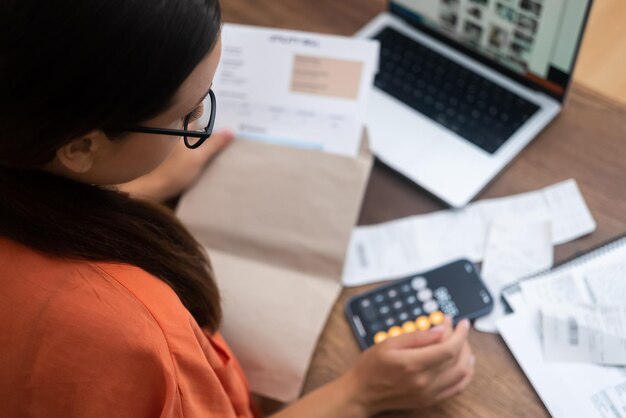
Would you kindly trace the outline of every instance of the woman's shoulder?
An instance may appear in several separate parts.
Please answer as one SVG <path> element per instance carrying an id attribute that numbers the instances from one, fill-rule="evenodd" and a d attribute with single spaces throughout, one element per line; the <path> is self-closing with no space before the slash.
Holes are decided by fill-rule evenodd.
<path id="1" fill-rule="evenodd" d="M 178 321 L 188 323 L 190 315 L 176 294 L 167 284 L 136 266 L 121 264 L 67 259 L 42 253 L 10 240 L 0 238 L 0 297 L 6 310 L 5 315 L 26 319 L 37 315 L 40 319 L 56 327 L 75 326 L 84 321 L 90 326 L 84 328 L 112 334 L 112 338 L 125 334 L 122 338 L 144 338 L 147 329 L 152 329 L 155 337 L 167 331 L 162 322 L 167 317 L 167 322 Z"/>
<path id="2" fill-rule="evenodd" d="M 177 396 L 178 378 L 167 331 L 158 322 L 159 315 L 138 290 L 125 285 L 128 281 L 141 280 L 148 292 L 160 293 L 159 300 L 167 305 L 175 304 L 167 291 L 160 286 L 157 279 L 134 267 L 64 259 L 41 253 L 19 244 L 0 238 L 0 345 L 2 353 L 0 364 L 3 374 L 0 384 L 0 398 L 4 407 L 20 416 L 25 404 L 34 415 L 63 416 L 156 416 L 162 413 L 167 416 L 181 416 L 181 399 Z M 12 385 L 25 389 L 17 391 L 11 389 Z"/>
<path id="3" fill-rule="evenodd" d="M 0 403 L 7 401 L 17 411 L 24 405 L 44 411 L 63 411 L 70 405 L 82 408 L 75 416 L 175 416 L 184 409 L 189 416 L 209 415 L 223 417 L 233 417 L 233 407 L 243 416 L 248 416 L 250 409 L 247 384 L 235 359 L 219 336 L 212 336 L 200 328 L 173 290 L 167 284 L 138 267 L 122 264 L 68 260 L 40 253 L 22 245 L 0 238 L 0 370 L 4 371 L 0 383 Z M 36 400 L 16 397 L 12 389 L 15 385 L 46 388 Z M 119 403 L 117 399 L 134 399 L 131 403 Z"/>

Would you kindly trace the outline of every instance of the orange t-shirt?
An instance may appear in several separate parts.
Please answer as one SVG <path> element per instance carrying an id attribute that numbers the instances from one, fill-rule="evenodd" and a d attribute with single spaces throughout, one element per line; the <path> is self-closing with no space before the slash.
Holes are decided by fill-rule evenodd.
<path id="1" fill-rule="evenodd" d="M 199 326 L 171 288 L 159 279 L 136 267 L 123 264 L 70 261 L 45 255 L 0 237 L 0 416 L 5 417 L 145 417 L 228 418 L 256 416 L 242 370 L 219 334 L 211 335 Z"/>

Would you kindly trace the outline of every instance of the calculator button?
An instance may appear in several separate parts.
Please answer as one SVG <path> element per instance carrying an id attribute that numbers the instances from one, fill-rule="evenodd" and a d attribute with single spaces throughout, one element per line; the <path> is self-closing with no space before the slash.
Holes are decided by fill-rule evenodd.
<path id="1" fill-rule="evenodd" d="M 414 308 L 412 312 L 413 316 L 417 317 L 418 316 L 422 314 L 422 310 L 418 307 L 417 307 L 415 308 Z"/>
<path id="2" fill-rule="evenodd" d="M 402 328 L 401 328 L 398 326 L 392 326 L 387 332 L 387 334 L 389 337 L 393 337 L 401 335 L 403 332 Z"/>
<path id="3" fill-rule="evenodd" d="M 390 289 L 387 293 L 388 297 L 391 298 L 395 298 L 398 294 L 398 292 L 394 289 Z"/>
<path id="4" fill-rule="evenodd" d="M 405 321 L 409 318 L 409 314 L 405 312 L 401 312 L 398 316 L 398 319 L 401 321 Z"/>
<path id="5" fill-rule="evenodd" d="M 422 289 L 426 288 L 427 284 L 426 278 L 419 276 L 414 278 L 411 281 L 411 286 L 414 290 L 418 291 Z"/>
<path id="6" fill-rule="evenodd" d="M 429 300 L 423 304 L 423 308 L 426 313 L 431 313 L 439 309 L 439 306 L 437 302 L 433 300 Z"/>
<path id="7" fill-rule="evenodd" d="M 429 329 L 431 325 L 429 318 L 426 316 L 420 316 L 416 319 L 415 323 L 417 331 L 418 330 L 424 331 Z"/>
<path id="8" fill-rule="evenodd" d="M 370 306 L 371 305 L 371 301 L 368 299 L 363 299 L 361 302 L 361 307 L 366 308 Z"/>
<path id="9" fill-rule="evenodd" d="M 364 308 L 362 309 L 363 317 L 369 320 L 373 320 L 374 319 L 378 316 L 376 310 L 373 306 L 368 306 L 370 307 Z"/>
<path id="10" fill-rule="evenodd" d="M 393 308 L 397 310 L 402 309 L 403 305 L 402 301 L 401 301 L 398 300 L 393 303 Z"/>
<path id="11" fill-rule="evenodd" d="M 429 318 L 432 325 L 439 325 L 443 323 L 444 321 L 444 316 L 442 312 L 437 310 L 431 313 L 430 312 Z"/>
<path id="12" fill-rule="evenodd" d="M 407 321 L 403 323 L 402 328 L 405 333 L 408 333 L 413 332 L 416 330 L 416 326 L 414 321 Z"/>
<path id="13" fill-rule="evenodd" d="M 433 294 L 431 290 L 432 289 L 426 288 L 421 290 L 417 293 L 417 297 L 421 302 L 425 302 L 432 299 L 433 295 Z"/>
<path id="14" fill-rule="evenodd" d="M 392 317 L 388 317 L 390 318 L 385 319 L 385 324 L 387 327 L 391 327 L 392 326 L 396 323 L 394 318 Z"/>
<path id="15" fill-rule="evenodd" d="M 380 331 L 375 334 L 373 339 L 375 344 L 377 344 L 387 339 L 387 333 L 384 331 Z"/>
<path id="16" fill-rule="evenodd" d="M 410 305 L 412 305 L 416 303 L 417 302 L 417 298 L 413 295 L 406 297 L 406 303 Z"/>
<path id="17" fill-rule="evenodd" d="M 384 305 L 379 308 L 379 311 L 381 315 L 385 315 L 389 313 L 390 311 L 390 307 L 388 305 Z"/>
<path id="18" fill-rule="evenodd" d="M 379 321 L 374 321 L 376 322 L 371 323 L 370 328 L 371 332 L 374 333 L 379 332 L 377 331 L 385 330 L 386 328 L 385 324 Z"/>
<path id="19" fill-rule="evenodd" d="M 380 294 L 378 294 L 374 297 L 374 301 L 378 303 L 380 303 L 384 302 L 385 298 L 384 295 Z"/>
<path id="20" fill-rule="evenodd" d="M 411 292 L 412 289 L 410 285 L 408 284 L 403 284 L 400 289 L 402 293 L 407 293 Z"/>

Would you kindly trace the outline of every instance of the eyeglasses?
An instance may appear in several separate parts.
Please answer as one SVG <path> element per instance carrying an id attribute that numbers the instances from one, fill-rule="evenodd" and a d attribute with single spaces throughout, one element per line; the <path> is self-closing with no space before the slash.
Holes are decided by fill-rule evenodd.
<path id="1" fill-rule="evenodd" d="M 154 134 L 178 136 L 183 136 L 185 145 L 191 149 L 195 149 L 202 145 L 212 134 L 216 112 L 216 100 L 213 91 L 209 90 L 208 96 L 198 108 L 184 118 L 183 130 L 173 129 L 166 129 L 146 127 L 139 126 L 127 129 L 125 131 L 133 132 Z M 190 138 L 198 138 L 194 141 L 190 141 Z"/>

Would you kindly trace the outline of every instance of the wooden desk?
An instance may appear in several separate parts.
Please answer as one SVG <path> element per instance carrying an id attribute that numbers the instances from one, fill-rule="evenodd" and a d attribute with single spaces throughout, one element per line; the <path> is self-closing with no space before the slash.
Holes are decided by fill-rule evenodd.
<path id="1" fill-rule="evenodd" d="M 597 244 L 626 231 L 626 108 L 575 85 L 566 108 L 556 121 L 541 134 L 478 198 L 498 197 L 537 189 L 568 178 L 576 178 L 598 224 L 597 230 L 589 236 L 555 248 L 557 261 Z M 499 336 L 473 332 L 469 338 L 477 358 L 476 373 L 473 382 L 463 394 L 426 411 L 389 415 L 408 417 L 543 417 L 549 415 Z M 385 7 L 385 0 L 265 0 L 223 0 L 224 21 L 348 35 L 352 34 Z M 360 219 L 361 224 L 377 223 L 404 216 L 430 212 L 444 207 L 412 183 L 377 164 L 372 173 Z M 351 295 L 363 291 L 364 287 L 344 290 L 333 310 L 319 343 L 307 377 L 304 391 L 308 392 L 333 379 L 349 368 L 360 352 L 343 315 L 343 303 Z"/>

